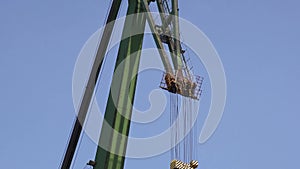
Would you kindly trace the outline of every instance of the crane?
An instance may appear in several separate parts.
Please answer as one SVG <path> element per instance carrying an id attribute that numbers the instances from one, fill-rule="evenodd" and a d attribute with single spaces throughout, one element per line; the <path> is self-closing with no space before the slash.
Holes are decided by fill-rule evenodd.
<path id="1" fill-rule="evenodd" d="M 160 86 L 161 88 L 170 92 L 194 99 L 199 99 L 201 92 L 200 88 L 203 80 L 200 76 L 193 76 L 187 65 L 187 60 L 184 55 L 185 52 L 181 46 L 179 30 L 178 13 L 178 0 L 170 0 L 171 4 L 165 0 L 128 0 L 127 15 L 133 17 L 126 17 L 122 34 L 123 39 L 120 43 L 115 66 L 115 70 L 118 67 L 122 73 L 117 77 L 113 76 L 112 84 L 114 84 L 114 89 L 119 91 L 119 95 L 115 96 L 110 92 L 104 116 L 107 125 L 102 126 L 99 143 L 103 143 L 108 145 L 108 150 L 98 146 L 95 158 L 88 163 L 95 169 L 123 169 L 125 158 L 122 154 L 126 153 L 127 140 L 126 136 L 128 136 L 130 127 L 130 118 L 132 114 L 132 108 L 137 80 L 137 75 L 140 60 L 146 22 L 147 22 L 152 32 L 152 35 L 164 66 L 165 70 Z M 73 159 L 82 130 L 82 124 L 84 123 L 95 87 L 98 79 L 99 73 L 102 67 L 102 62 L 106 52 L 113 30 L 115 21 L 119 12 L 122 0 L 113 0 L 110 8 L 106 23 L 91 70 L 81 104 L 79 110 L 63 160 L 61 165 L 61 169 L 69 169 L 72 163 Z M 156 4 L 157 8 L 160 13 L 161 24 L 155 23 L 149 7 L 151 3 Z M 194 160 L 192 165 L 184 165 L 194 169 L 198 166 Z M 172 162 L 170 167 L 176 168 L 177 162 Z M 165 50 L 166 45 L 170 53 L 170 57 Z M 111 127 L 116 132 L 111 132 Z M 135 32 L 141 32 L 141 34 L 135 34 Z M 124 60 L 125 64 L 121 64 Z"/>

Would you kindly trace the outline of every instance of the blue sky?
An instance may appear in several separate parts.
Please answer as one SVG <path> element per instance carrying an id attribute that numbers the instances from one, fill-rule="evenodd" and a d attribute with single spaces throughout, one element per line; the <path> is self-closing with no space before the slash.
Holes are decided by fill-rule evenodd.
<path id="1" fill-rule="evenodd" d="M 241 1 L 233 0 L 217 1 L 200 0 L 198 1 L 180 1 L 180 15 L 190 21 L 202 30 L 211 40 L 218 52 L 223 63 L 227 79 L 227 100 L 223 118 L 217 130 L 207 143 L 198 146 L 197 152 L 201 169 L 266 169 L 299 168 L 300 137 L 299 132 L 300 125 L 299 90 L 300 82 L 299 78 L 300 46 L 299 2 L 295 0 L 280 1 L 276 0 L 247 0 Z M 74 118 L 74 109 L 72 101 L 72 74 L 77 57 L 86 40 L 99 28 L 103 25 L 109 0 L 69 1 L 44 1 L 30 0 L 26 1 L 12 0 L 0 2 L 0 75 L 1 79 L 0 88 L 1 137 L 0 142 L 0 168 L 25 169 L 43 168 L 48 169 L 58 168 L 64 151 Z M 125 168 L 150 168 L 154 163 L 161 168 L 168 168 L 170 157 L 166 153 L 156 157 L 145 159 L 127 159 Z M 93 157 L 94 152 L 93 143 L 85 136 L 75 168 L 84 168 L 84 163 Z M 209 104 L 210 95 L 209 82 L 206 77 L 205 92 L 201 101 L 203 107 L 200 111 L 203 115 L 199 117 L 200 128 Z M 132 127 L 132 134 L 142 132 Z M 141 97 L 141 105 L 144 98 L 147 103 L 146 98 Z M 200 73 L 206 76 L 206 71 Z M 161 78 L 160 74 L 157 79 Z"/>

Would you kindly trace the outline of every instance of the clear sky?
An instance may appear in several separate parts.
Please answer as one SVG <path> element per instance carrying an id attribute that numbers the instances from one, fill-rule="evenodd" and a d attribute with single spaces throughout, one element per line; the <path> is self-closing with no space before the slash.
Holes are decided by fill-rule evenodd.
<path id="1" fill-rule="evenodd" d="M 218 52 L 223 63 L 227 79 L 227 101 L 222 121 L 213 136 L 204 144 L 198 146 L 197 152 L 200 163 L 200 169 L 265 169 L 300 168 L 299 159 L 300 153 L 300 137 L 299 133 L 300 123 L 299 92 L 300 35 L 299 10 L 300 2 L 296 0 L 281 1 L 277 0 L 228 0 L 222 1 L 210 0 L 186 1 L 180 0 L 180 15 L 200 28 L 211 40 Z M 0 75 L 1 79 L 0 88 L 0 110 L 1 116 L 0 131 L 1 135 L 0 144 L 0 168 L 23 169 L 33 169 L 38 168 L 49 169 L 58 168 L 65 149 L 74 118 L 75 112 L 72 101 L 72 78 L 74 66 L 78 55 L 86 40 L 99 28 L 103 25 L 107 10 L 109 0 L 67 1 L 9 0 L 0 1 Z M 169 153 L 155 157 L 146 159 L 127 159 L 125 168 L 131 169 L 146 168 L 169 168 Z M 84 136 L 80 152 L 84 155 L 79 155 L 75 168 L 81 169 L 89 159 L 93 159 L 95 148 L 89 138 Z M 204 120 L 210 97 L 209 81 L 206 77 L 201 111 L 203 115 L 199 116 L 199 128 Z M 144 100 L 147 104 L 147 97 L 140 96 L 140 105 Z M 151 77 L 160 80 L 162 75 Z M 131 132 L 139 131 L 133 126 Z M 201 67 L 201 63 L 195 62 L 196 66 Z M 200 73 L 206 76 L 206 71 Z M 154 125 L 154 129 L 161 127 Z M 122 11 L 126 10 L 123 5 Z"/>

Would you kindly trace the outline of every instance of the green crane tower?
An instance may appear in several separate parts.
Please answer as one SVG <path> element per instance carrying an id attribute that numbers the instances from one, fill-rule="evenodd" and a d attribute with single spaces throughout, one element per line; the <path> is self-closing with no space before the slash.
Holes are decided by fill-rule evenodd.
<path id="1" fill-rule="evenodd" d="M 113 76 L 112 84 L 114 89 L 118 95 L 116 96 L 110 92 L 105 112 L 104 119 L 108 125 L 103 124 L 98 145 L 106 145 L 105 148 L 98 146 L 95 160 L 88 163 L 95 169 L 123 169 L 124 165 L 127 143 L 127 137 L 129 133 L 132 112 L 137 80 L 137 74 L 139 66 L 143 42 L 145 26 L 147 22 L 150 28 L 162 62 L 166 71 L 164 83 L 160 87 L 174 93 L 195 99 L 199 97 L 199 91 L 194 91 L 197 86 L 199 88 L 200 82 L 194 82 L 188 70 L 183 69 L 186 63 L 183 57 L 184 52 L 181 47 L 179 35 L 178 10 L 178 0 L 171 0 L 171 8 L 166 4 L 165 0 L 128 0 L 128 6 L 122 36 L 115 66 L 121 73 Z M 64 157 L 63 161 L 61 165 L 61 169 L 69 169 L 72 163 L 73 159 L 82 130 L 81 124 L 84 123 L 102 64 L 113 30 L 115 21 L 119 12 L 122 0 L 112 0 L 111 6 L 101 40 L 96 55 L 79 110 Z M 149 3 L 156 3 L 160 13 L 161 25 L 156 24 L 149 8 Z M 164 48 L 164 43 L 169 47 L 170 57 L 167 53 Z M 183 80 L 178 78 L 184 78 L 189 83 L 181 84 Z M 188 88 L 188 90 L 182 90 Z"/>

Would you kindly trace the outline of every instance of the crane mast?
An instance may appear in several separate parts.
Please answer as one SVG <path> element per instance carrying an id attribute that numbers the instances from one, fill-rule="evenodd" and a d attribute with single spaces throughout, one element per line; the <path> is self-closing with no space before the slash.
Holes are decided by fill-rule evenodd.
<path id="1" fill-rule="evenodd" d="M 130 121 L 132 113 L 132 107 L 134 100 L 138 69 L 139 65 L 144 34 L 133 35 L 137 32 L 144 32 L 146 20 L 145 15 L 138 15 L 138 13 L 144 12 L 142 5 L 142 0 L 128 0 L 128 6 L 127 15 L 131 15 L 134 17 L 127 17 L 125 21 L 122 38 L 123 39 L 120 43 L 115 69 L 119 68 L 119 73 L 114 73 L 112 83 L 114 92 L 120 94 L 114 97 L 111 90 L 110 92 L 105 112 L 104 119 L 107 123 L 103 123 L 98 145 L 105 145 L 103 146 L 98 146 L 95 161 L 96 163 L 93 169 L 120 169 L 124 168 L 124 164 L 127 142 L 127 137 L 129 133 L 130 125 Z M 131 27 L 135 24 L 134 28 Z M 104 146 L 107 150 L 103 149 Z"/>

